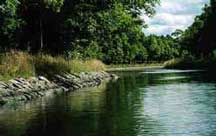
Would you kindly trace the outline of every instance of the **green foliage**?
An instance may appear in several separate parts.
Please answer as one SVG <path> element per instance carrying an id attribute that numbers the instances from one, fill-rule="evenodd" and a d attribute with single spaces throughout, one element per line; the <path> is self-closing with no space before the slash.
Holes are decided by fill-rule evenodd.
<path id="1" fill-rule="evenodd" d="M 0 2 L 0 42 L 1 49 L 10 48 L 10 47 L 14 47 L 16 41 L 15 36 L 16 38 L 16 31 L 20 28 L 23 23 L 22 19 L 17 16 L 17 7 L 19 6 L 20 2 L 17 0 L 7 0 Z M 4 46 L 7 45 L 8 47 Z"/>
<path id="2" fill-rule="evenodd" d="M 106 12 L 102 13 L 101 17 L 101 21 L 99 26 L 102 27 L 100 30 L 106 30 L 102 32 L 101 31 L 102 35 L 100 36 L 106 36 L 103 41 L 102 41 L 104 45 L 102 50 L 104 54 L 109 54 L 104 57 L 103 60 L 108 63 L 130 63 L 134 61 L 139 56 L 145 58 L 140 58 L 140 60 L 145 60 L 147 55 L 146 51 L 145 47 L 142 46 L 142 42 L 144 35 L 141 28 L 140 24 L 136 22 L 139 18 L 134 19 L 132 15 L 131 15 L 125 11 L 126 9 L 121 5 L 116 5 L 114 9 L 109 12 Z M 141 52 L 146 54 L 140 55 Z"/>
<path id="3" fill-rule="evenodd" d="M 136 59 L 141 60 L 145 60 L 147 55 L 146 49 L 142 45 L 142 40 L 144 35 L 142 31 L 141 25 L 138 17 L 134 18 L 127 10 L 122 4 L 115 4 L 112 9 L 100 10 L 95 13 L 80 11 L 82 14 L 77 13 L 72 17 L 76 19 L 69 18 L 65 21 L 64 25 L 66 31 L 68 31 L 64 37 L 68 37 L 68 35 L 72 35 L 69 37 L 73 37 L 68 44 L 68 50 L 72 50 L 72 54 L 76 54 L 74 55 L 77 56 L 81 54 L 81 58 L 97 58 L 102 60 L 107 63 L 130 63 Z M 144 52 L 146 54 L 140 54 Z"/>
<path id="4" fill-rule="evenodd" d="M 64 0 L 43 0 L 39 1 L 25 0 L 6 0 L 5 2 L 1 2 L 0 13 L 3 18 L 3 23 L 1 24 L 0 43 L 2 48 L 7 50 L 15 48 L 33 53 L 43 52 L 56 56 L 61 55 L 68 59 L 74 58 L 83 60 L 91 58 L 99 59 L 107 63 L 127 63 L 142 62 L 147 60 L 149 54 L 144 42 L 145 37 L 142 31 L 143 26 L 146 26 L 140 18 L 141 11 L 150 16 L 154 14 L 154 8 L 159 2 L 159 0 L 147 0 L 133 1 L 135 2 L 118 0 L 108 1 L 102 1 Z"/>
<path id="5" fill-rule="evenodd" d="M 34 59 L 37 64 L 36 70 L 46 72 L 50 68 L 52 73 L 63 72 L 70 72 L 72 63 L 70 60 L 75 59 L 81 60 L 98 59 L 108 64 L 117 64 L 140 63 L 150 61 L 164 61 L 180 57 L 190 56 L 194 56 L 198 58 L 209 57 L 215 56 L 216 42 L 214 35 L 216 29 L 215 25 L 216 11 L 216 4 L 215 0 L 211 0 L 210 5 L 203 8 L 203 13 L 195 18 L 194 23 L 184 31 L 180 30 L 176 30 L 171 36 L 159 36 L 153 35 L 147 36 L 142 32 L 146 25 L 140 17 L 141 13 L 151 16 L 155 13 L 154 7 L 159 4 L 159 0 L 141 0 L 132 2 L 123 0 L 102 1 L 98 0 L 94 1 L 74 0 L 43 0 L 39 1 L 25 0 L 5 0 L 0 2 L 0 51 L 4 52 L 11 49 L 17 49 L 30 52 L 34 54 L 41 52 L 55 56 L 64 56 L 66 60 L 61 57 L 54 58 L 50 56 L 38 56 Z M 84 69 L 80 67 L 79 69 Z"/>
<path id="6" fill-rule="evenodd" d="M 60 10 L 64 3 L 64 0 L 43 0 L 43 5 L 44 3 L 45 7 L 49 8 L 50 7 L 55 11 L 60 12 Z"/>
<path id="7" fill-rule="evenodd" d="M 163 61 L 175 58 L 180 56 L 180 46 L 176 40 L 169 36 L 163 37 L 165 36 L 160 36 L 150 35 L 144 39 L 144 45 L 147 49 L 148 55 L 149 53 L 148 60 L 151 61 L 155 60 L 159 61 Z"/>

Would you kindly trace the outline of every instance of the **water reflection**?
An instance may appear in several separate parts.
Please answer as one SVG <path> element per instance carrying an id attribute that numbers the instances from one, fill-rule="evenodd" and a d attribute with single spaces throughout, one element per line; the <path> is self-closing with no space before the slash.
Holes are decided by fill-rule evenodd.
<path id="1" fill-rule="evenodd" d="M 85 136 L 163 136 L 184 135 L 193 136 L 204 135 L 213 136 L 216 132 L 216 88 L 215 79 L 210 77 L 207 73 L 198 71 L 168 72 L 167 74 L 164 70 L 156 69 L 154 73 L 132 72 L 117 72 L 122 77 L 116 82 L 112 81 L 99 87 L 84 89 L 77 92 L 44 98 L 25 105 L 21 106 L 16 109 L 0 109 L 0 135 L 3 136 Z"/>

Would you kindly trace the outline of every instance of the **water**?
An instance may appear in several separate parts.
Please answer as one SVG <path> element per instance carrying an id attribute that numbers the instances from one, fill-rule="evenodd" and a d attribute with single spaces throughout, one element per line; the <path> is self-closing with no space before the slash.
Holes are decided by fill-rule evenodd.
<path id="1" fill-rule="evenodd" d="M 104 84 L 99 87 L 84 89 L 78 92 L 47 97 L 18 107 L 9 107 L 0 109 L 0 136 L 215 136 L 216 132 L 216 79 L 205 72 L 201 71 L 184 71 L 176 70 L 150 69 L 149 70 L 132 72 L 117 72 L 121 77 L 118 81 L 114 81 Z"/>

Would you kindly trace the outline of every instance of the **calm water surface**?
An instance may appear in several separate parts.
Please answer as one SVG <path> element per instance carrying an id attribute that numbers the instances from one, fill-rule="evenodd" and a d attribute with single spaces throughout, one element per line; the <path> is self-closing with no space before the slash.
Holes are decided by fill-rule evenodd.
<path id="1" fill-rule="evenodd" d="M 84 89 L 80 91 L 67 94 L 63 94 L 48 97 L 17 107 L 0 108 L 0 136 L 216 136 L 216 86 L 215 79 L 207 73 L 202 71 L 184 71 L 176 70 L 154 69 L 148 69 L 143 71 L 129 72 L 118 72 L 117 74 L 121 77 L 119 80 L 110 82 L 99 87 Z"/>

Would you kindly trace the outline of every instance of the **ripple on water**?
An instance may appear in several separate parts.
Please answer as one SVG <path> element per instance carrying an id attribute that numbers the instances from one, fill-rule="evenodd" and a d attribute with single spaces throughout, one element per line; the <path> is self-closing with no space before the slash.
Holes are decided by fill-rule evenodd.
<path id="1" fill-rule="evenodd" d="M 165 69 L 147 69 L 143 72 L 141 72 L 139 73 L 146 74 L 161 74 L 176 73 L 183 73 L 198 72 L 202 72 L 205 70 L 179 70 Z"/>
<path id="2" fill-rule="evenodd" d="M 192 135 L 204 134 L 209 131 L 216 132 L 216 98 L 216 88 L 215 84 L 211 83 L 183 83 L 179 84 L 174 84 L 151 86 L 139 89 L 143 92 L 144 97 L 142 109 L 144 115 L 149 117 L 154 120 L 156 120 L 161 123 L 163 127 L 161 133 L 169 135 L 177 134 Z"/>

